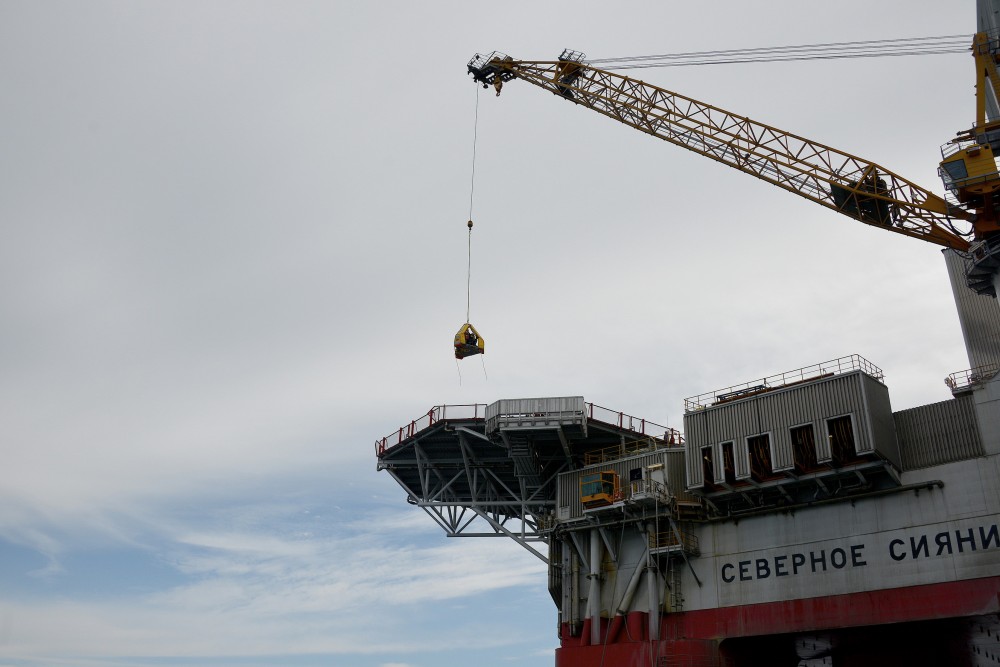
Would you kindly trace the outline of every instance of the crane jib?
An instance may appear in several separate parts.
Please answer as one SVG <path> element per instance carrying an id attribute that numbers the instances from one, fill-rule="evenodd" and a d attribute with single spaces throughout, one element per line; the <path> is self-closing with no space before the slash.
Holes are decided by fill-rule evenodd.
<path id="1" fill-rule="evenodd" d="M 484 87 L 492 85 L 499 91 L 503 83 L 518 78 L 632 127 L 755 176 L 860 221 L 935 244 L 964 251 L 968 249 L 970 232 L 955 230 L 955 222 L 975 220 L 977 216 L 886 169 L 833 148 L 673 92 L 619 74 L 588 66 L 582 53 L 564 50 L 557 61 L 518 61 L 503 53 L 477 54 L 468 64 L 468 72 Z"/>

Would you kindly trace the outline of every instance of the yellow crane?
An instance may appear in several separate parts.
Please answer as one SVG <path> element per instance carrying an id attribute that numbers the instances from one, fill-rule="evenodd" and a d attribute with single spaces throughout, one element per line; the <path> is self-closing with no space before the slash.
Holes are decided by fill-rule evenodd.
<path id="1" fill-rule="evenodd" d="M 974 37 L 972 50 L 977 69 L 977 119 L 975 125 L 944 145 L 939 172 L 950 195 L 941 197 L 873 162 L 642 81 L 588 65 L 582 53 L 565 49 L 556 61 L 522 61 L 498 52 L 476 55 L 468 64 L 468 72 L 484 87 L 494 86 L 498 96 L 504 83 L 518 78 L 629 126 L 752 175 L 864 223 L 964 252 L 993 253 L 1000 262 L 1000 174 L 992 154 L 1000 148 L 1000 120 L 987 119 L 987 96 L 999 99 L 997 65 L 1000 56 L 1000 41 L 981 32 Z M 977 286 L 969 274 L 970 287 L 993 295 L 991 266 L 986 266 Z"/>

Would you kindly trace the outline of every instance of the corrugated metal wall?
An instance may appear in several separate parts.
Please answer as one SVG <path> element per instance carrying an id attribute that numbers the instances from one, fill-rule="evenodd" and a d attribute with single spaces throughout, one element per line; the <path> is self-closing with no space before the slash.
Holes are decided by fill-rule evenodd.
<path id="1" fill-rule="evenodd" d="M 903 470 L 917 469 L 978 456 L 985 454 L 979 435 L 973 396 L 965 395 L 954 399 L 898 412 L 893 414 Z"/>
<path id="2" fill-rule="evenodd" d="M 701 448 L 712 445 L 716 480 L 723 479 L 722 442 L 734 442 L 736 479 L 750 478 L 749 461 L 746 438 L 761 434 L 768 433 L 774 471 L 789 470 L 794 466 L 790 428 L 808 424 L 813 425 L 818 462 L 830 461 L 831 455 L 826 420 L 850 414 L 852 420 L 856 450 L 860 455 L 877 451 L 898 465 L 899 460 L 887 388 L 859 370 L 775 391 L 686 414 L 684 424 L 688 454 L 687 469 L 689 489 L 702 486 Z"/>
<path id="3" fill-rule="evenodd" d="M 877 443 L 876 448 L 879 454 L 894 465 L 897 469 L 901 469 L 902 465 L 894 420 L 887 388 L 872 377 L 861 374 L 862 387 L 868 407 L 867 411 L 871 432 L 870 442 Z"/>
<path id="4" fill-rule="evenodd" d="M 1000 364 L 1000 309 L 995 298 L 976 294 L 966 284 L 964 259 L 955 251 L 948 249 L 943 251 L 946 262 L 969 360 L 971 369 L 991 364 Z"/>
<path id="5" fill-rule="evenodd" d="M 686 448 L 688 453 L 686 457 L 686 472 L 688 489 L 704 485 L 702 448 L 709 444 L 707 435 L 708 431 L 708 414 L 706 409 L 685 414 L 683 418 Z M 713 452 L 713 461 L 718 454 Z M 715 479 L 719 479 L 718 474 Z"/>
<path id="6" fill-rule="evenodd" d="M 687 487 L 685 463 L 686 455 L 685 451 L 680 449 L 667 452 L 667 479 L 672 494 L 681 502 L 696 502 L 700 501 L 700 496 L 695 496 L 687 491 Z"/>
<path id="7" fill-rule="evenodd" d="M 686 491 L 686 480 L 684 460 L 685 454 L 684 450 L 678 448 L 673 450 L 663 449 L 622 459 L 589 466 L 581 469 L 560 474 L 557 483 L 557 517 L 562 521 L 582 518 L 584 509 L 580 499 L 580 479 L 583 474 L 599 471 L 614 470 L 618 475 L 623 489 L 628 487 L 630 470 L 658 464 L 664 464 L 669 492 L 682 501 L 696 501 L 697 499 Z"/>
<path id="8" fill-rule="evenodd" d="M 586 425 L 585 402 L 582 396 L 576 397 L 558 397 L 515 399 L 503 399 L 488 405 L 486 409 L 487 430 L 494 431 L 501 426 L 542 426 L 571 423 Z"/>

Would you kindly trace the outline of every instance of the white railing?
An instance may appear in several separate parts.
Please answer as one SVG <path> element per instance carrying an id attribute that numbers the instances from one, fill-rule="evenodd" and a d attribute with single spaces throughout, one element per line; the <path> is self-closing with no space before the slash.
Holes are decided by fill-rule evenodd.
<path id="1" fill-rule="evenodd" d="M 833 375 L 860 370 L 879 381 L 884 383 L 884 375 L 881 369 L 859 355 L 848 356 L 753 380 L 685 399 L 685 413 L 703 409 L 709 406 L 740 399 L 774 390 L 783 387 Z"/>
<path id="2" fill-rule="evenodd" d="M 953 373 L 944 379 L 945 383 L 951 390 L 954 393 L 960 392 L 982 384 L 990 380 L 1000 374 L 1000 364 L 993 363 Z"/>

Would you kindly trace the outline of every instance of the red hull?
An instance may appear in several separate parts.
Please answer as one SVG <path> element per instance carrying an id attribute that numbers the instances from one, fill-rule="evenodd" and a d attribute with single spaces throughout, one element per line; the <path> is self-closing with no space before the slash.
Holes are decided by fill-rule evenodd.
<path id="1" fill-rule="evenodd" d="M 589 645 L 589 622 L 578 636 L 570 636 L 568 625 L 564 625 L 562 647 L 557 650 L 555 667 L 743 667 L 823 664 L 856 667 L 906 665 L 975 665 L 975 656 L 1000 656 L 998 613 L 1000 609 L 1000 577 L 981 579 L 852 594 L 670 614 L 660 620 L 660 641 L 649 641 L 646 614 L 634 613 L 623 623 L 603 623 L 601 644 Z"/>

